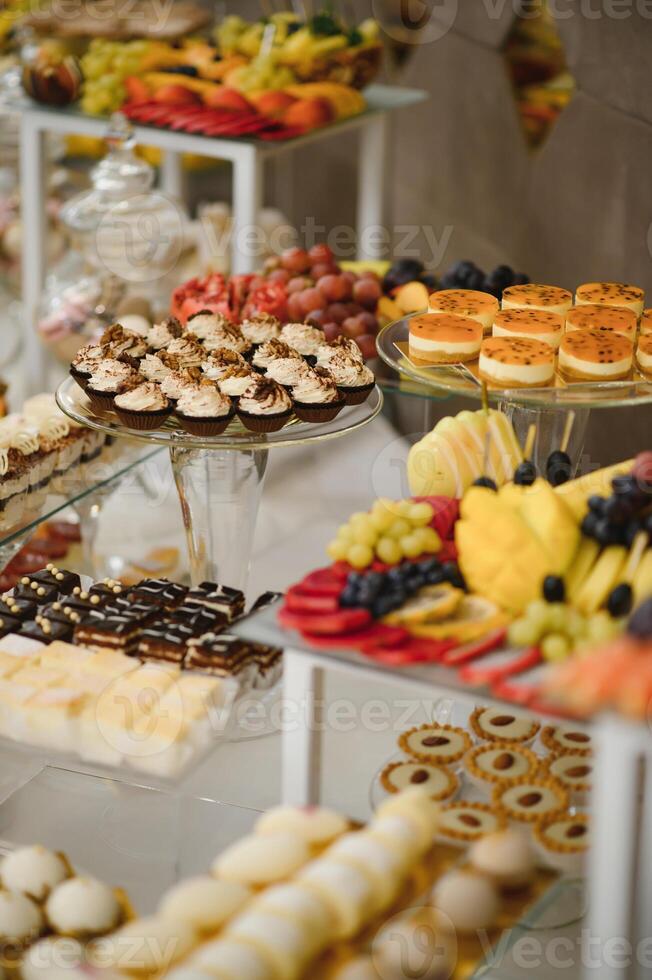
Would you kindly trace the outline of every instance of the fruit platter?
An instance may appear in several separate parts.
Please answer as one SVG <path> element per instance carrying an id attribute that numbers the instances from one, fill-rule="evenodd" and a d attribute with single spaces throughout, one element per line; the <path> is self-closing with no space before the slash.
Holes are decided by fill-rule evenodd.
<path id="1" fill-rule="evenodd" d="M 536 710 L 585 714 L 608 704 L 635 716 L 652 695 L 651 672 L 643 654 L 650 651 L 652 595 L 652 454 L 648 452 L 616 465 L 572 479 L 572 464 L 563 447 L 552 452 L 541 475 L 530 458 L 533 430 L 522 448 L 506 415 L 488 408 L 439 421 L 433 433 L 413 448 L 408 461 L 408 479 L 413 496 L 400 500 L 378 499 L 368 512 L 355 513 L 339 529 L 326 550 L 333 564 L 309 573 L 289 590 L 277 618 L 283 628 L 298 632 L 309 649 L 354 651 L 378 664 L 391 667 L 431 664 L 450 668 L 458 681 Z M 599 681 L 592 683 L 595 658 L 605 665 Z M 635 697 L 635 676 L 641 687 Z"/>

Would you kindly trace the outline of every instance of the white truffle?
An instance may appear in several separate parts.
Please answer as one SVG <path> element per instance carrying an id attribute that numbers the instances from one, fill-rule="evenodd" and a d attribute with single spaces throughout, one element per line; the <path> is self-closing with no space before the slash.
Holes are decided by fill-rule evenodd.
<path id="1" fill-rule="evenodd" d="M 120 905 L 111 887 L 96 879 L 89 877 L 73 877 L 59 884 L 50 895 L 45 906 L 46 918 L 55 931 L 65 935 L 80 936 L 97 936 L 107 933 L 118 925 L 121 915 Z"/>
<path id="2" fill-rule="evenodd" d="M 349 826 L 347 820 L 339 814 L 332 810 L 315 806 L 305 807 L 278 806 L 266 812 L 260 817 L 255 826 L 255 833 L 263 835 L 282 833 L 296 834 L 311 845 L 321 845 L 326 844 L 345 832 Z"/>
<path id="3" fill-rule="evenodd" d="M 0 942 L 19 945 L 29 940 L 34 940 L 42 932 L 44 925 L 44 919 L 40 908 L 32 899 L 18 892 L 4 890 L 0 892 Z"/>
<path id="4" fill-rule="evenodd" d="M 168 890 L 159 903 L 158 914 L 167 920 L 184 922 L 200 932 L 210 932 L 216 930 L 242 907 L 252 896 L 251 890 L 238 882 L 216 880 L 210 876 L 197 876 L 181 881 Z"/>
<path id="5" fill-rule="evenodd" d="M 250 836 L 243 838 L 223 852 L 214 862 L 211 871 L 217 877 L 250 885 L 266 885 L 286 879 L 297 872 L 310 859 L 310 851 L 305 841 L 288 833 L 265 836 Z"/>
<path id="6" fill-rule="evenodd" d="M 500 909 L 500 901 L 494 884 L 487 878 L 479 874 L 462 870 L 452 870 L 446 874 L 436 883 L 431 896 L 432 905 L 448 918 L 456 930 L 463 933 L 470 933 L 491 927 L 497 919 Z"/>
<path id="7" fill-rule="evenodd" d="M 255 946 L 229 936 L 202 946 L 187 965 L 200 969 L 204 968 L 214 976 L 219 976 L 220 980 L 270 980 L 276 980 L 278 975 L 271 964 Z"/>
<path id="8" fill-rule="evenodd" d="M 31 946 L 24 955 L 21 962 L 21 974 L 24 980 L 70 980 L 71 972 L 85 963 L 85 957 L 83 947 L 76 939 L 69 937 L 48 937 Z"/>
<path id="9" fill-rule="evenodd" d="M 417 839 L 420 850 L 425 851 L 433 846 L 435 833 L 439 822 L 440 810 L 439 804 L 432 800 L 422 788 L 415 786 L 391 796 L 378 807 L 375 820 L 371 824 L 370 829 L 374 829 L 375 825 L 387 817 L 400 817 L 408 820 L 413 827 L 413 832 Z"/>
<path id="10" fill-rule="evenodd" d="M 38 901 L 44 901 L 53 888 L 68 877 L 69 871 L 64 859 L 41 845 L 34 845 L 21 848 L 7 855 L 0 866 L 0 880 L 3 886 L 10 890 L 22 892 Z"/>
<path id="11" fill-rule="evenodd" d="M 416 911 L 411 910 L 389 920 L 375 937 L 372 950 L 373 963 L 383 980 L 405 980 L 407 963 L 409 965 L 409 974 L 422 980 L 449 980 L 457 962 L 457 944 L 455 934 L 448 926 L 442 926 L 435 909 L 423 908 Z"/>
<path id="12" fill-rule="evenodd" d="M 507 829 L 481 837 L 470 848 L 468 854 L 469 861 L 473 868 L 491 878 L 499 887 L 510 888 L 522 887 L 531 881 L 535 868 L 535 856 L 530 842 L 521 830 Z"/>
<path id="13" fill-rule="evenodd" d="M 159 916 L 152 916 L 130 922 L 102 942 L 103 957 L 106 965 L 118 967 L 124 972 L 131 974 L 147 974 L 163 972 L 174 963 L 180 961 L 192 950 L 197 940 L 196 933 L 186 924 L 179 922 L 171 922 Z"/>

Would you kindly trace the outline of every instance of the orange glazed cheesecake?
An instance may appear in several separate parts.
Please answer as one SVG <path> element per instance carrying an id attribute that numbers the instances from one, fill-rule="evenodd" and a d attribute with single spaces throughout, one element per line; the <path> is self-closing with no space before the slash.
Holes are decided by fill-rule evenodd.
<path id="1" fill-rule="evenodd" d="M 652 334 L 652 308 L 648 308 L 643 311 L 640 321 L 640 331 L 642 335 Z"/>
<path id="2" fill-rule="evenodd" d="M 474 360 L 478 355 L 483 334 L 483 327 L 474 321 L 461 316 L 442 314 L 425 314 L 409 319 L 409 353 L 420 359 L 434 363 L 456 363 Z"/>
<path id="3" fill-rule="evenodd" d="M 593 304 L 606 305 L 630 309 L 638 316 L 642 314 L 644 306 L 644 291 L 638 287 L 628 284 L 605 282 L 595 282 L 578 285 L 575 296 L 575 301 L 577 305 Z"/>
<path id="4" fill-rule="evenodd" d="M 623 334 L 633 341 L 636 335 L 637 323 L 637 316 L 630 308 L 593 304 L 587 304 L 573 307 L 568 312 L 566 318 L 566 330 L 571 331 L 581 329 L 604 328 Z"/>
<path id="5" fill-rule="evenodd" d="M 490 333 L 494 318 L 499 309 L 498 300 L 490 294 L 485 292 L 467 289 L 449 289 L 432 293 L 429 298 L 429 313 L 446 313 L 469 318 L 481 324 L 485 334 Z"/>
<path id="6" fill-rule="evenodd" d="M 503 387 L 525 387 L 544 386 L 552 383 L 554 378 L 554 348 L 549 344 L 535 339 L 520 337 L 494 337 L 484 339 L 480 350 L 479 367 L 481 377 L 487 381 Z"/>
<path id="7" fill-rule="evenodd" d="M 636 354 L 637 364 L 642 373 L 652 377 L 652 334 L 646 334 L 639 337 Z"/>
<path id="8" fill-rule="evenodd" d="M 537 284 L 527 284 L 508 287 L 503 291 L 502 304 L 502 309 L 537 309 L 559 314 L 563 316 L 572 305 L 572 294 L 567 290 L 557 286 Z"/>
<path id="9" fill-rule="evenodd" d="M 633 355 L 633 343 L 623 335 L 607 329 L 583 329 L 569 332 L 563 337 L 559 351 L 559 367 L 567 377 L 585 380 L 615 380 L 625 377 L 632 367 Z"/>
<path id="10" fill-rule="evenodd" d="M 496 315 L 493 326 L 493 337 L 523 337 L 548 343 L 556 349 L 559 345 L 563 334 L 564 322 L 563 317 L 559 314 L 531 308 L 532 309 L 508 309 L 500 310 Z"/>

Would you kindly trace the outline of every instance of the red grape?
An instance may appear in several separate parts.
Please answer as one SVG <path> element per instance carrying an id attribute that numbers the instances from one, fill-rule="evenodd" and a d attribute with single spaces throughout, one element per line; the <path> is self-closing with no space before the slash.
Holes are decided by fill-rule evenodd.
<path id="1" fill-rule="evenodd" d="M 375 336 L 367 333 L 355 338 L 355 339 L 362 353 L 365 360 L 375 357 L 377 355 L 376 342 Z"/>
<path id="2" fill-rule="evenodd" d="M 345 270 L 340 273 L 342 277 L 348 280 L 352 286 L 357 282 L 358 276 L 353 272 L 349 270 Z"/>
<path id="3" fill-rule="evenodd" d="M 368 311 L 364 311 L 357 315 L 357 319 L 366 326 L 367 333 L 372 334 L 376 334 L 378 327 L 378 322 L 375 315 Z"/>
<path id="4" fill-rule="evenodd" d="M 341 333 L 341 329 L 339 324 L 332 322 L 327 322 L 323 324 L 323 328 L 326 341 L 330 342 L 338 337 Z"/>
<path id="5" fill-rule="evenodd" d="M 322 309 L 316 309 L 311 311 L 307 317 L 307 322 L 314 326 L 321 328 L 328 319 L 326 316 L 326 311 Z"/>
<path id="6" fill-rule="evenodd" d="M 308 288 L 312 285 L 312 280 L 305 276 L 295 276 L 288 281 L 287 286 L 287 290 L 289 294 L 296 293 Z"/>
<path id="7" fill-rule="evenodd" d="M 380 285 L 377 281 L 369 279 L 361 279 L 353 286 L 353 296 L 355 301 L 359 303 L 367 309 L 374 310 L 381 295 L 381 289 Z"/>
<path id="8" fill-rule="evenodd" d="M 346 336 L 354 339 L 368 332 L 366 325 L 360 321 L 358 317 L 356 316 L 347 318 L 342 325 L 343 332 Z"/>
<path id="9" fill-rule="evenodd" d="M 284 251 L 281 257 L 283 267 L 294 273 L 300 273 L 308 271 L 311 265 L 311 261 L 306 251 L 296 247 Z"/>
<path id="10" fill-rule="evenodd" d="M 317 280 L 322 277 L 329 275 L 338 275 L 338 268 L 328 263 L 315 263 L 311 269 L 311 274 L 314 279 Z"/>
<path id="11" fill-rule="evenodd" d="M 361 312 L 363 312 L 363 307 L 359 303 L 353 302 L 349 302 L 345 304 L 347 309 L 348 316 L 356 316 Z"/>
<path id="12" fill-rule="evenodd" d="M 337 275 L 329 274 L 318 279 L 317 285 L 320 289 L 327 300 L 332 301 L 338 301 L 346 298 L 348 287 L 347 282 Z"/>
<path id="13" fill-rule="evenodd" d="M 318 243 L 310 248 L 308 254 L 312 263 L 327 263 L 332 264 L 333 259 L 333 255 L 332 251 L 328 245 L 324 243 Z"/>
<path id="14" fill-rule="evenodd" d="M 329 320 L 340 324 L 350 315 L 346 304 L 340 303 L 332 303 L 327 306 L 326 311 L 327 311 Z"/>
<path id="15" fill-rule="evenodd" d="M 279 282 L 283 284 L 287 284 L 290 278 L 290 273 L 287 269 L 279 268 L 274 270 L 267 275 L 267 279 L 272 282 Z"/>
<path id="16" fill-rule="evenodd" d="M 293 322 L 302 322 L 304 315 L 304 311 L 301 297 L 302 293 L 292 293 L 288 298 L 288 315 Z"/>
<path id="17" fill-rule="evenodd" d="M 301 293 L 297 294 L 301 298 L 301 302 L 304 313 L 307 314 L 315 310 L 324 308 L 326 304 L 325 299 L 321 291 L 317 287 L 312 287 L 302 291 Z"/>
<path id="18" fill-rule="evenodd" d="M 359 274 L 359 279 L 368 279 L 378 281 L 379 277 L 378 277 L 377 273 L 370 269 L 365 269 L 367 270 L 362 270 Z"/>

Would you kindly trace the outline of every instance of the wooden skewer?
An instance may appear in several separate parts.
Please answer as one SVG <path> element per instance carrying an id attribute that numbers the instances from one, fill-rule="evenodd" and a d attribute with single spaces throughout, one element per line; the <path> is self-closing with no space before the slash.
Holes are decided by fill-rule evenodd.
<path id="1" fill-rule="evenodd" d="M 639 564 L 648 545 L 648 533 L 642 529 L 636 536 L 632 545 L 623 576 L 625 582 L 631 584 Z"/>
<path id="2" fill-rule="evenodd" d="M 488 428 L 485 436 L 482 472 L 482 476 L 488 476 L 492 435 L 492 431 Z"/>
<path id="3" fill-rule="evenodd" d="M 482 380 L 481 387 L 481 395 L 482 409 L 485 415 L 489 414 L 488 388 L 486 382 Z"/>
<path id="4" fill-rule="evenodd" d="M 523 455 L 524 460 L 531 460 L 537 433 L 537 427 L 536 423 L 532 423 L 528 429 Z"/>
<path id="5" fill-rule="evenodd" d="M 562 439 L 560 447 L 562 452 L 566 453 L 575 419 L 575 412 L 571 410 L 567 415 Z"/>

